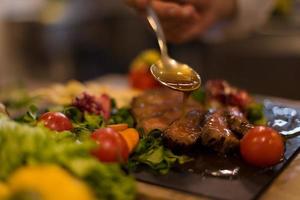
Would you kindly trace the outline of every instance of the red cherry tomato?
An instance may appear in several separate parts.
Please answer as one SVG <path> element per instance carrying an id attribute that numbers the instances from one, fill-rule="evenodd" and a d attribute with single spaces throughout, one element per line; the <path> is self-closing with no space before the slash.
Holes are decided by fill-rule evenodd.
<path id="1" fill-rule="evenodd" d="M 72 129 L 73 127 L 71 122 L 63 113 L 57 112 L 46 112 L 48 113 L 44 113 L 39 119 L 39 121 L 43 123 L 45 127 L 49 128 L 49 129 L 61 132 L 62 131 L 67 131 Z"/>
<path id="2" fill-rule="evenodd" d="M 97 130 L 91 134 L 92 139 L 96 141 L 99 145 L 97 148 L 92 151 L 92 154 L 97 157 L 99 161 L 106 162 L 123 162 L 127 161 L 129 154 L 129 152 L 128 147 L 126 142 L 120 134 L 112 129 L 113 128 L 102 128 Z"/>
<path id="3" fill-rule="evenodd" d="M 130 85 L 134 88 L 140 89 L 143 90 L 154 88 L 155 88 L 161 85 L 155 80 L 150 71 L 148 67 L 147 68 L 135 69 L 131 70 L 129 74 L 129 79 Z"/>
<path id="4" fill-rule="evenodd" d="M 282 136 L 278 132 L 271 128 L 263 126 L 258 126 L 248 131 L 241 141 L 240 146 L 240 152 L 244 160 L 250 164 L 260 167 L 266 167 L 274 165 L 278 163 L 282 158 L 284 154 L 284 142 Z"/>

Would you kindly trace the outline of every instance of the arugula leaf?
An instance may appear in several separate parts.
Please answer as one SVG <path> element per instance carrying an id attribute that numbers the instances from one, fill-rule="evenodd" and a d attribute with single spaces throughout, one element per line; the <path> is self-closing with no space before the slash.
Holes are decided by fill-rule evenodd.
<path id="1" fill-rule="evenodd" d="M 83 112 L 78 109 L 78 108 L 71 106 L 67 107 L 66 107 L 63 112 L 73 123 L 74 126 L 75 124 L 75 127 L 83 127 L 91 131 L 100 128 L 104 126 L 104 118 L 100 115 L 91 114 L 87 112 Z"/>
<path id="2" fill-rule="evenodd" d="M 130 158 L 127 166 L 129 170 L 136 170 L 140 166 L 148 166 L 152 170 L 160 174 L 167 174 L 172 166 L 176 163 L 183 164 L 192 160 L 193 159 L 189 157 L 184 155 L 175 155 L 171 150 L 167 148 L 163 145 L 162 138 L 158 136 L 159 131 L 154 131 L 148 135 L 143 137 L 140 141 L 138 146 L 133 154 Z"/>
<path id="3" fill-rule="evenodd" d="M 115 99 L 113 98 L 111 98 L 111 109 L 117 109 L 117 104 Z"/>
<path id="4" fill-rule="evenodd" d="M 201 103 L 204 103 L 205 102 L 206 94 L 204 89 L 202 88 L 197 89 L 199 90 L 193 91 L 191 95 L 193 99 Z"/>
<path id="5" fill-rule="evenodd" d="M 81 111 L 77 108 L 73 106 L 69 106 L 64 108 L 63 113 L 72 121 L 73 125 L 73 131 L 76 135 L 79 140 L 85 139 L 86 138 L 90 136 L 90 133 L 99 128 L 101 128 L 105 126 L 105 122 L 102 116 L 100 115 L 91 114 L 87 112 L 83 112 Z"/>
<path id="6" fill-rule="evenodd" d="M 15 121 L 22 123 L 27 123 L 31 125 L 35 125 L 37 123 L 38 115 L 38 108 L 34 105 L 30 105 L 28 111 L 23 115 L 15 119 Z"/>
<path id="7" fill-rule="evenodd" d="M 130 109 L 128 108 L 121 108 L 119 109 L 113 109 L 112 112 L 110 119 L 108 120 L 108 124 L 115 124 L 124 123 L 128 124 L 128 127 L 134 127 L 134 119 L 130 112 Z"/>
<path id="8" fill-rule="evenodd" d="M 79 123 L 82 122 L 83 117 L 83 113 L 76 107 L 72 106 L 68 106 L 64 108 L 63 113 L 71 120 L 75 123 Z"/>
<path id="9" fill-rule="evenodd" d="M 88 114 L 90 113 L 84 112 L 84 122 L 83 122 L 86 127 L 90 130 L 94 131 L 96 129 L 104 127 L 105 124 L 104 121 L 103 117 L 100 115 Z"/>
<path id="10" fill-rule="evenodd" d="M 80 122 L 73 123 L 73 132 L 78 136 L 76 137 L 80 140 L 84 140 L 85 138 L 89 138 L 91 133 L 95 130 L 99 128 L 101 128 L 105 126 L 104 120 L 102 116 L 98 115 L 88 114 L 89 113 L 84 113 L 84 119 Z"/>
<path id="11" fill-rule="evenodd" d="M 267 121 L 267 120 L 264 114 L 264 105 L 260 103 L 252 103 L 247 107 L 246 112 L 247 120 L 248 118 L 249 122 L 255 125 L 266 125 Z"/>

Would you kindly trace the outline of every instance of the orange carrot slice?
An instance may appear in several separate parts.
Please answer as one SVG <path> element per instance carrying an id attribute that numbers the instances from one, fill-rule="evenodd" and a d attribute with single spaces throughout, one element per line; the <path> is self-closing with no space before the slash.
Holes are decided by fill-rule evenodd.
<path id="1" fill-rule="evenodd" d="M 118 132 L 128 129 L 128 124 L 124 123 L 120 123 L 122 124 L 114 124 L 106 126 L 109 128 L 111 128 L 115 131 Z"/>
<path id="2" fill-rule="evenodd" d="M 125 130 L 119 132 L 123 137 L 125 140 L 128 146 L 129 152 L 130 153 L 132 153 L 134 149 L 137 145 L 139 141 L 139 134 L 137 130 L 133 128 L 129 128 Z"/>

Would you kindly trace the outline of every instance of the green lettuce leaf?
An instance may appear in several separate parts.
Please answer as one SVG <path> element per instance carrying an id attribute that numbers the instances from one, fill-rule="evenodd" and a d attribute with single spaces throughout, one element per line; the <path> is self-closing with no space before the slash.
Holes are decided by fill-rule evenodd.
<path id="1" fill-rule="evenodd" d="M 159 131 L 155 131 L 146 136 L 142 137 L 134 153 L 130 158 L 127 166 L 129 170 L 134 171 L 140 166 L 146 166 L 151 169 L 151 170 L 160 174 L 167 174 L 172 167 L 176 163 L 183 164 L 192 160 L 193 159 L 185 155 L 176 155 L 169 149 L 164 146 L 162 140 L 161 136 L 159 136 Z"/>
<path id="2" fill-rule="evenodd" d="M 110 119 L 108 120 L 108 124 L 115 124 L 124 123 L 128 124 L 128 127 L 134 127 L 134 119 L 130 112 L 131 111 L 127 108 L 122 108 L 118 109 L 113 109 Z"/>
<path id="3" fill-rule="evenodd" d="M 267 120 L 264 113 L 264 105 L 260 103 L 253 103 L 249 105 L 246 110 L 246 116 L 250 123 L 254 124 L 255 125 L 265 125 L 267 124 Z"/>

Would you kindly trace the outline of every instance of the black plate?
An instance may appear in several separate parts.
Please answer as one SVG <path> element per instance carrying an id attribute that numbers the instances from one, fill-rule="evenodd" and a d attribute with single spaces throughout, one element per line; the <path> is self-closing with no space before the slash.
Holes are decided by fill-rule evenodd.
<path id="1" fill-rule="evenodd" d="M 299 152 L 300 148 L 300 137 L 298 136 L 287 140 L 286 145 L 285 157 L 283 161 L 274 167 L 266 169 L 261 169 L 249 166 L 242 161 L 238 156 L 234 156 L 225 158 L 204 150 L 196 154 L 195 161 L 179 167 L 175 167 L 167 176 L 155 175 L 146 171 L 142 171 L 135 174 L 136 178 L 141 181 L 193 194 L 195 195 L 204 196 L 216 199 L 241 199 L 245 200 L 258 198 L 263 192 L 289 163 Z M 287 106 L 279 106 L 269 101 L 264 101 L 266 115 L 271 126 L 285 134 L 289 134 L 298 131 L 297 129 L 300 129 L 300 108 L 291 108 Z M 225 170 L 238 170 L 237 176 L 221 177 L 215 177 L 211 175 L 211 172 L 215 172 L 220 169 Z"/>

